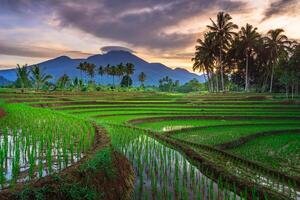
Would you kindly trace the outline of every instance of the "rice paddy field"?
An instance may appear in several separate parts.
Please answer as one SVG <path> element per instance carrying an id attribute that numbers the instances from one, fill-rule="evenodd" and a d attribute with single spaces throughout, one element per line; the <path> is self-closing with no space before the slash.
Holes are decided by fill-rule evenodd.
<path id="1" fill-rule="evenodd" d="M 148 92 L 49 93 L 32 93 L 22 94 L 11 91 L 2 91 L 0 95 L 0 107 L 3 113 L 0 119 L 0 176 L 1 190 L 17 187 L 55 174 L 59 174 L 69 167 L 81 162 L 93 147 L 97 136 L 94 127 L 101 127 L 109 139 L 109 148 L 126 157 L 134 171 L 133 191 L 128 199 L 235 199 L 300 199 L 300 100 L 287 101 L 279 95 L 259 94 L 177 94 Z M 89 199 L 110 199 L 96 194 Z M 110 155 L 104 155 L 100 160 L 110 160 Z M 109 170 L 102 166 L 110 174 L 114 174 L 114 170 Z M 107 177 L 114 179 L 113 175 Z"/>

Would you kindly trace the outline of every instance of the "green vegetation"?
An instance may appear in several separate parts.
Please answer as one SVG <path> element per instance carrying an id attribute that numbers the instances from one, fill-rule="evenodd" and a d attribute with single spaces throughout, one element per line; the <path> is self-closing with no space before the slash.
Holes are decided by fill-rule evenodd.
<path id="1" fill-rule="evenodd" d="M 80 166 L 79 171 L 82 173 L 88 174 L 89 173 L 98 173 L 100 170 L 104 172 L 106 177 L 111 179 L 114 174 L 114 166 L 112 166 L 111 149 L 109 148 L 105 148 L 95 154 L 92 158 L 85 163 Z"/>
<path id="2" fill-rule="evenodd" d="M 286 98 L 294 98 L 294 94 L 298 92 L 300 76 L 300 67 L 299 63 L 300 59 L 300 45 L 296 42 L 287 38 L 283 29 L 278 29 L 270 30 L 264 35 L 260 34 L 257 28 L 247 23 L 238 30 L 238 26 L 234 22 L 228 13 L 219 12 L 216 20 L 211 20 L 211 24 L 207 25 L 208 30 L 203 37 L 198 39 L 195 51 L 193 70 L 203 72 L 207 79 L 206 85 L 210 92 L 230 91 L 247 91 L 263 92 L 286 91 Z"/>
<path id="3" fill-rule="evenodd" d="M 171 199 L 176 197 L 186 199 L 197 197 L 205 199 L 209 197 L 233 199 L 247 195 L 248 199 L 263 195 L 267 196 L 271 199 L 281 199 L 294 198 L 297 186 L 296 178 L 300 176 L 297 170 L 298 161 L 294 160 L 291 156 L 297 157 L 299 137 L 293 137 L 300 128 L 299 120 L 300 114 L 299 101 L 288 105 L 285 100 L 278 95 L 238 94 L 179 94 L 144 92 L 105 92 L 95 93 L 86 93 L 28 94 L 27 98 L 23 94 L 9 93 L 3 93 L 2 97 L 15 102 L 26 102 L 22 104 L 2 104 L 7 108 L 17 106 L 39 111 L 46 111 L 40 115 L 51 113 L 89 125 L 85 120 L 90 120 L 104 127 L 110 136 L 111 146 L 100 151 L 80 166 L 79 171 L 87 180 L 99 170 L 103 173 L 103 179 L 110 180 L 116 178 L 112 160 L 109 152 L 117 150 L 127 157 L 136 172 L 134 198 L 139 199 L 155 198 L 162 199 Z M 290 139 L 285 139 L 263 143 L 263 138 L 282 137 L 286 135 Z M 45 151 L 46 161 L 51 162 L 57 159 L 51 157 L 50 151 Z M 30 108 L 28 106 L 40 106 L 49 108 Z M 29 156 L 28 161 L 33 163 L 34 158 Z M 250 145 L 256 141 L 262 141 L 257 145 Z M 266 152 L 275 152 L 273 157 Z M 240 142 L 240 138 L 246 138 L 244 142 Z M 65 158 L 61 157 L 63 164 Z M 249 146 L 249 151 L 244 147 Z"/>
<path id="4" fill-rule="evenodd" d="M 246 136 L 257 133 L 269 131 L 285 130 L 294 129 L 300 129 L 300 123 L 287 125 L 283 124 L 277 124 L 267 125 L 259 124 L 242 126 L 242 125 L 234 127 L 228 126 L 220 126 L 204 128 L 201 128 L 197 130 L 187 131 L 183 131 L 177 134 L 171 136 L 175 138 L 181 139 L 195 143 L 210 145 L 215 145 L 220 144 L 238 139 L 238 138 Z"/>
<path id="5" fill-rule="evenodd" d="M 94 142 L 94 129 L 89 123 L 65 114 L 57 113 L 47 109 L 34 108 L 21 104 L 6 104 L 1 102 L 0 107 L 4 108 L 6 113 L 5 117 L 1 118 L 0 123 L 0 136 L 1 140 L 0 144 L 1 148 L 0 155 L 0 183 L 2 188 L 8 185 L 13 185 L 21 181 L 25 181 L 57 172 L 79 160 L 90 148 Z M 26 172 L 27 166 L 29 166 L 29 172 Z"/>
<path id="6" fill-rule="evenodd" d="M 288 133 L 284 134 L 269 136 L 260 137 L 256 139 L 250 141 L 245 144 L 231 150 L 229 151 L 237 154 L 244 158 L 260 162 L 267 166 L 271 166 L 276 169 L 280 168 L 285 172 L 299 177 L 300 167 L 299 169 L 300 163 L 300 134 L 290 134 Z"/>

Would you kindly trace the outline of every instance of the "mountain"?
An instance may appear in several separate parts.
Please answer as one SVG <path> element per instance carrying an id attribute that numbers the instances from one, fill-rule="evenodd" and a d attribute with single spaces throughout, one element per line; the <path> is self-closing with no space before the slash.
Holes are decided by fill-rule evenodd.
<path id="1" fill-rule="evenodd" d="M 2 76 L 0 76 L 0 86 L 6 86 L 12 84 L 13 82 L 8 80 Z"/>
<path id="2" fill-rule="evenodd" d="M 204 82 L 203 76 L 199 76 L 184 69 L 180 68 L 172 69 L 160 63 L 150 63 L 140 58 L 129 52 L 125 51 L 111 51 L 104 54 L 100 54 L 91 56 L 86 59 L 71 59 L 70 57 L 64 56 L 59 57 L 37 64 L 47 73 L 52 74 L 55 81 L 64 74 L 68 74 L 72 78 L 81 76 L 80 70 L 76 69 L 80 62 L 87 62 L 96 64 L 98 66 L 106 66 L 107 64 L 114 65 L 120 64 L 121 62 L 125 64 L 125 63 L 129 62 L 135 64 L 135 71 L 132 77 L 134 85 L 139 85 L 138 79 L 138 75 L 142 72 L 146 73 L 146 78 L 145 85 L 158 85 L 158 80 L 165 76 L 168 76 L 174 80 L 178 80 L 182 84 L 187 82 L 195 78 L 201 82 Z M 16 76 L 15 69 L 8 70 L 4 70 L 0 71 L 0 76 L 2 76 L 9 80 L 13 81 L 16 80 Z M 112 77 L 106 75 L 102 77 L 98 75 L 95 77 L 97 81 L 105 84 L 112 83 Z M 117 84 L 118 80 L 119 82 L 118 78 L 115 78 Z M 82 76 L 85 78 L 85 75 Z"/>

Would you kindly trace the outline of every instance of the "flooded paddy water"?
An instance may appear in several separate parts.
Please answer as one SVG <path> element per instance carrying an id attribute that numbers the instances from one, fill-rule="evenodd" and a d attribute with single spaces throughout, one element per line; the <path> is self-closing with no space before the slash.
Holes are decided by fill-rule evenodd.
<path id="1" fill-rule="evenodd" d="M 237 193 L 236 188 L 232 186 L 232 191 L 227 190 L 228 184 L 220 179 L 217 183 L 203 174 L 198 168 L 193 165 L 179 152 L 161 143 L 150 137 L 140 133 L 137 131 L 124 128 L 114 128 L 110 127 L 109 129 L 111 134 L 112 144 L 127 157 L 134 167 L 135 175 L 135 186 L 134 199 L 241 199 Z"/>

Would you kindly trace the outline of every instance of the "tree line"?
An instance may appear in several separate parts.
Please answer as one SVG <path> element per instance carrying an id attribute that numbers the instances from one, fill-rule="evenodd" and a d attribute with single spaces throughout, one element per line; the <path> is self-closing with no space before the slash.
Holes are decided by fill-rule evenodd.
<path id="1" fill-rule="evenodd" d="M 114 65 L 101 66 L 97 67 L 94 63 L 82 62 L 75 68 L 80 70 L 80 78 L 76 77 L 72 80 L 66 73 L 57 79 L 56 83 L 50 82 L 53 77 L 52 75 L 44 73 L 41 67 L 37 65 L 30 67 L 26 65 L 22 66 L 18 65 L 16 69 L 17 79 L 15 85 L 20 88 L 23 92 L 25 88 L 35 88 L 36 90 L 40 90 L 45 87 L 49 88 L 49 87 L 62 89 L 73 88 L 80 90 L 86 86 L 97 86 L 95 79 L 96 74 L 100 74 L 100 83 L 102 83 L 102 78 L 104 75 L 111 76 L 113 84 L 111 87 L 114 88 L 115 86 L 115 77 L 122 77 L 120 84 L 121 87 L 131 87 L 133 82 L 131 77 L 134 72 L 135 68 L 134 64 L 130 63 Z M 139 82 L 141 83 L 141 87 L 144 87 L 144 83 L 146 79 L 146 74 L 142 71 L 138 76 Z M 87 80 L 83 78 L 83 75 L 86 76 Z"/>
<path id="2" fill-rule="evenodd" d="M 207 26 L 208 31 L 204 33 L 203 37 L 197 40 L 193 62 L 193 70 L 202 72 L 206 79 L 207 88 L 211 92 L 223 92 L 231 90 L 243 90 L 247 92 L 251 91 L 260 92 L 279 92 L 285 89 L 287 96 L 291 90 L 292 95 L 298 92 L 300 76 L 300 45 L 295 41 L 289 39 L 284 33 L 284 29 L 278 29 L 270 30 L 265 34 L 259 33 L 257 28 L 249 24 L 239 28 L 232 20 L 230 14 L 223 12 L 218 12 L 216 21 L 211 19 L 211 24 Z"/>
<path id="3" fill-rule="evenodd" d="M 53 78 L 53 76 L 44 72 L 41 67 L 37 65 L 30 67 L 26 65 L 23 66 L 17 65 L 16 71 L 17 75 L 17 79 L 15 83 L 15 87 L 21 88 L 21 91 L 24 92 L 25 88 L 33 88 L 36 90 L 68 90 L 85 91 L 90 89 L 88 88 L 92 88 L 91 91 L 98 90 L 99 86 L 104 86 L 103 80 L 102 80 L 105 75 L 112 77 L 112 85 L 106 88 L 103 87 L 104 90 L 111 89 L 115 89 L 115 78 L 119 77 L 121 87 L 128 87 L 132 86 L 132 81 L 131 77 L 135 70 L 135 66 L 131 63 L 112 65 L 109 64 L 104 67 L 102 65 L 98 67 L 95 64 L 86 62 L 82 62 L 76 67 L 80 72 L 80 77 L 76 77 L 72 79 L 66 74 L 64 74 L 56 80 L 56 82 L 51 81 Z M 170 77 L 166 76 L 159 80 L 159 87 L 150 87 L 155 90 L 159 90 L 165 92 L 183 92 L 183 93 L 199 91 L 204 89 L 202 85 L 198 80 L 194 79 L 182 85 L 181 86 L 178 80 L 174 81 Z M 141 72 L 138 76 L 138 79 L 140 83 L 140 88 L 145 88 L 144 83 L 147 77 L 145 73 Z M 97 82 L 101 84 L 96 84 L 95 78 L 98 73 L 100 79 Z"/>

